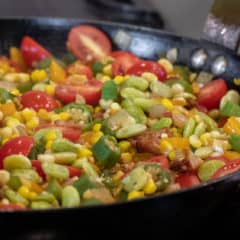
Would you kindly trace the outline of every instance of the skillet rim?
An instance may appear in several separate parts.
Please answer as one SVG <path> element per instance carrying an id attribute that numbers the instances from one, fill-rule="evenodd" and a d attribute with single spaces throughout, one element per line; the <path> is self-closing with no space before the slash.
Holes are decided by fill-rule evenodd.
<path id="1" fill-rule="evenodd" d="M 112 22 L 101 20 L 88 19 L 80 18 L 73 18 L 55 17 L 47 16 L 41 17 L 27 16 L 29 17 L 21 16 L 12 17 L 10 16 L 4 16 L 0 18 L 0 22 L 8 20 L 13 21 L 44 21 L 48 22 L 49 25 L 53 25 L 52 22 L 54 21 L 58 22 L 69 21 L 73 23 L 80 24 L 95 24 L 99 25 L 123 28 L 128 30 L 139 31 L 152 34 L 156 33 L 156 34 L 175 38 L 174 41 L 187 40 L 197 44 L 198 45 L 201 43 L 207 44 L 208 48 L 214 48 L 217 50 L 221 49 L 226 53 L 232 57 L 238 57 L 236 53 L 232 50 L 218 44 L 209 41 L 204 39 L 196 39 L 179 35 L 160 29 L 124 23 L 116 22 Z M 148 202 L 159 199 L 165 199 L 173 197 L 177 197 L 179 195 L 201 190 L 210 187 L 214 187 L 214 185 L 223 183 L 231 180 L 231 178 L 238 177 L 240 180 L 240 170 L 237 171 L 224 176 L 198 185 L 178 190 L 175 192 L 164 193 L 160 195 L 149 196 L 145 198 L 141 198 L 129 201 L 118 202 L 107 204 L 89 205 L 70 208 L 62 208 L 38 209 L 8 210 L 0 211 L 0 215 L 7 215 L 11 214 L 26 215 L 34 213 L 42 214 L 53 213 L 58 213 L 75 211 L 99 209 L 118 207 L 118 206 L 135 204 L 137 203 Z"/>

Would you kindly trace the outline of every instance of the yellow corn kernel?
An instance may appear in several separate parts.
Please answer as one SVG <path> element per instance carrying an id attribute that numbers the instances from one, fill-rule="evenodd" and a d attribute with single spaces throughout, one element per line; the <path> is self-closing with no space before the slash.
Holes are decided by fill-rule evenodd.
<path id="1" fill-rule="evenodd" d="M 45 145 L 46 149 L 50 149 L 53 142 L 52 140 L 48 140 Z"/>
<path id="2" fill-rule="evenodd" d="M 3 104 L 0 104 L 0 110 L 3 114 L 4 117 L 13 115 L 16 111 L 16 107 L 14 103 L 12 102 L 7 102 Z"/>
<path id="3" fill-rule="evenodd" d="M 59 120 L 61 120 L 59 114 L 51 114 L 51 121 L 54 121 L 52 122 Z"/>
<path id="4" fill-rule="evenodd" d="M 32 129 L 36 128 L 39 124 L 39 121 L 38 117 L 33 117 L 32 119 L 31 117 L 31 121 L 30 119 L 27 123 L 26 121 L 26 126 L 28 129 Z"/>
<path id="5" fill-rule="evenodd" d="M 28 121 L 35 117 L 36 117 L 36 112 L 35 111 L 28 108 L 25 109 L 21 112 L 23 117 L 25 121 Z"/>
<path id="6" fill-rule="evenodd" d="M 94 124 L 94 125 L 92 129 L 94 132 L 99 132 L 101 130 L 102 126 L 102 124 L 98 123 Z"/>
<path id="7" fill-rule="evenodd" d="M 20 96 L 21 95 L 20 91 L 16 88 L 14 88 L 10 90 L 10 93 L 16 96 Z"/>
<path id="8" fill-rule="evenodd" d="M 149 178 L 146 184 L 143 189 L 144 193 L 147 194 L 152 194 L 156 192 L 157 188 L 157 187 L 155 183 L 152 178 Z"/>
<path id="9" fill-rule="evenodd" d="M 131 143 L 128 141 L 122 141 L 118 143 L 120 144 L 119 145 L 121 152 L 124 152 L 128 151 L 131 146 Z"/>
<path id="10" fill-rule="evenodd" d="M 170 151 L 169 155 L 168 153 L 168 158 L 172 161 L 174 161 L 176 156 L 175 151 Z"/>
<path id="11" fill-rule="evenodd" d="M 81 148 L 79 151 L 79 157 L 88 157 L 92 156 L 92 152 L 88 149 L 86 148 Z"/>
<path id="12" fill-rule="evenodd" d="M 123 173 L 120 169 L 119 171 L 116 171 L 118 172 L 114 174 L 112 178 L 114 181 L 118 181 L 119 180 L 124 176 L 124 171 Z"/>
<path id="13" fill-rule="evenodd" d="M 202 142 L 200 140 L 196 135 L 193 135 L 189 137 L 189 141 L 191 146 L 195 148 L 198 148 L 202 146 Z"/>
<path id="14" fill-rule="evenodd" d="M 240 78 L 235 78 L 234 80 L 234 84 L 238 86 L 240 86 Z"/>
<path id="15" fill-rule="evenodd" d="M 95 106 L 94 112 L 97 113 L 101 111 L 103 109 L 99 106 L 97 106 L 96 108 Z"/>
<path id="16" fill-rule="evenodd" d="M 165 70 L 168 74 L 173 72 L 173 66 L 171 62 L 167 59 L 165 58 L 163 58 L 158 61 L 158 62 Z"/>
<path id="17" fill-rule="evenodd" d="M 91 138 L 91 143 L 94 144 L 99 140 L 102 135 L 103 137 L 103 132 L 99 131 L 95 133 Z"/>
<path id="18" fill-rule="evenodd" d="M 157 81 L 158 79 L 158 77 L 154 74 L 150 72 L 145 72 L 140 76 L 142 77 L 150 82 Z"/>
<path id="19" fill-rule="evenodd" d="M 43 191 L 43 188 L 39 185 L 36 183 L 28 181 L 24 182 L 24 185 L 28 187 L 28 188 L 31 192 L 40 193 Z"/>
<path id="20" fill-rule="evenodd" d="M 173 109 L 173 105 L 171 101 L 169 99 L 165 98 L 164 97 L 161 101 L 160 100 L 161 104 L 167 108 L 169 110 Z"/>
<path id="21" fill-rule="evenodd" d="M 132 161 L 133 159 L 133 155 L 131 153 L 127 152 L 123 153 L 121 155 L 121 161 L 124 163 L 128 163 Z"/>
<path id="22" fill-rule="evenodd" d="M 116 84 L 120 84 L 124 82 L 125 80 L 123 76 L 118 75 L 118 77 L 117 75 L 114 79 L 114 81 Z"/>
<path id="23" fill-rule="evenodd" d="M 112 74 L 112 66 L 113 65 L 110 64 L 106 65 L 103 69 L 103 73 L 109 76 L 113 75 Z"/>
<path id="24" fill-rule="evenodd" d="M 31 191 L 28 193 L 28 197 L 27 198 L 32 201 L 35 200 L 38 195 L 37 194 L 37 193 Z"/>
<path id="25" fill-rule="evenodd" d="M 22 185 L 18 190 L 18 192 L 22 197 L 27 198 L 28 198 L 29 194 L 29 192 L 30 192 L 28 187 L 24 185 Z"/>
<path id="26" fill-rule="evenodd" d="M 69 113 L 67 112 L 62 112 L 58 114 L 60 119 L 61 120 L 65 121 L 69 119 L 71 117 Z"/>
<path id="27" fill-rule="evenodd" d="M 0 111 L 0 120 L 2 120 L 4 116 L 2 111 Z"/>
<path id="28" fill-rule="evenodd" d="M 47 76 L 47 75 L 46 71 L 42 69 L 42 70 L 37 69 L 35 70 L 31 73 L 31 78 L 33 82 L 40 82 L 46 80 Z"/>
<path id="29" fill-rule="evenodd" d="M 100 80 L 103 82 L 105 82 L 111 80 L 111 78 L 107 75 L 103 75 L 102 79 Z"/>
<path id="30" fill-rule="evenodd" d="M 46 86 L 45 84 L 45 89 L 46 93 L 50 95 L 54 95 L 55 91 L 55 86 L 52 84 L 47 84 Z"/>
<path id="31" fill-rule="evenodd" d="M 8 127 L 2 127 L 4 128 L 0 128 L 0 134 L 1 138 L 5 138 L 3 139 L 8 138 L 13 134 L 13 132 L 12 128 Z"/>
<path id="32" fill-rule="evenodd" d="M 172 99 L 172 103 L 173 105 L 182 106 L 186 106 L 187 105 L 187 101 L 182 97 L 177 97 Z"/>
<path id="33" fill-rule="evenodd" d="M 18 119 L 11 117 L 9 117 L 6 121 L 6 126 L 9 127 L 14 127 L 20 124 L 20 121 Z"/>
<path id="34" fill-rule="evenodd" d="M 144 192 L 142 191 L 132 191 L 128 193 L 128 200 L 131 200 L 139 198 L 144 197 Z"/>
<path id="35" fill-rule="evenodd" d="M 56 135 L 55 131 L 50 131 L 46 133 L 45 137 L 47 141 L 50 140 L 48 141 L 52 140 L 55 140 L 57 136 Z"/>
<path id="36" fill-rule="evenodd" d="M 192 89 L 194 94 L 198 94 L 200 90 L 198 83 L 194 82 L 193 84 L 192 82 Z"/>
<path id="37" fill-rule="evenodd" d="M 38 115 L 41 119 L 46 120 L 50 120 L 51 117 L 49 111 L 48 113 L 45 109 L 41 109 L 38 111 Z"/>
<path id="38" fill-rule="evenodd" d="M 163 140 L 160 141 L 160 152 L 163 154 L 167 155 L 173 150 L 173 146 L 167 141 L 163 139 Z"/>
<path id="39" fill-rule="evenodd" d="M 2 140 L 2 145 L 3 145 L 9 141 L 10 139 L 11 138 L 6 138 Z"/>
<path id="40" fill-rule="evenodd" d="M 11 82 L 27 82 L 31 79 L 30 78 L 29 74 L 25 73 L 10 73 L 6 74 L 3 78 L 3 80 Z"/>

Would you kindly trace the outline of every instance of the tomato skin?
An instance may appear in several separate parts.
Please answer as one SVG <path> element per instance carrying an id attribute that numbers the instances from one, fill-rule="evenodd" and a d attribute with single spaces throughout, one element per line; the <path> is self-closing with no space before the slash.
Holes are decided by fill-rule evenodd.
<path id="1" fill-rule="evenodd" d="M 22 154 L 26 156 L 28 156 L 34 144 L 34 141 L 32 137 L 26 136 L 21 136 L 12 139 L 5 143 L 0 149 L 0 169 L 4 168 L 3 167 L 3 159 L 8 156 L 14 154 Z"/>
<path id="2" fill-rule="evenodd" d="M 111 54 L 115 59 L 112 65 L 112 75 L 114 76 L 121 75 L 125 75 L 129 69 L 137 63 L 141 62 L 142 60 L 136 56 L 129 52 L 125 51 L 116 51 Z"/>
<path id="3" fill-rule="evenodd" d="M 8 204 L 0 204 L 0 211 L 4 211 L 19 210 L 24 210 L 25 208 L 24 206 L 17 204 L 10 203 Z"/>
<path id="4" fill-rule="evenodd" d="M 159 64 L 155 62 L 151 61 L 142 61 L 138 63 L 137 63 L 134 65 L 129 69 L 128 68 L 127 74 L 131 75 L 135 75 L 140 76 L 145 72 L 150 72 L 156 75 L 157 76 L 159 81 L 163 81 L 167 80 L 167 74 L 164 68 Z"/>
<path id="5" fill-rule="evenodd" d="M 90 67 L 83 64 L 79 61 L 78 61 L 74 63 L 69 65 L 66 69 L 67 74 L 70 75 L 74 74 L 85 75 L 89 81 L 90 80 L 93 78 L 93 73 Z"/>
<path id="6" fill-rule="evenodd" d="M 212 179 L 216 179 L 223 176 L 227 175 L 234 172 L 238 170 L 240 170 L 240 159 L 236 159 L 238 160 L 234 160 L 230 162 L 218 170 L 212 177 Z"/>
<path id="7" fill-rule="evenodd" d="M 94 60 L 98 60 L 104 57 L 105 56 L 109 55 L 112 50 L 111 44 L 109 38 L 100 30 L 92 26 L 88 25 L 79 25 L 81 26 L 76 26 L 71 29 L 68 35 L 67 46 L 68 48 L 76 57 L 84 62 L 91 62 Z"/>
<path id="8" fill-rule="evenodd" d="M 37 127 L 39 128 L 35 129 L 37 130 L 45 128 L 52 128 L 59 129 L 62 133 L 63 137 L 73 142 L 76 142 L 79 138 L 81 134 L 81 129 L 78 125 L 54 124 L 43 124 Z"/>
<path id="9" fill-rule="evenodd" d="M 160 163 L 161 167 L 164 169 L 169 169 L 169 162 L 166 156 L 155 156 L 151 158 L 145 161 L 145 162 Z"/>
<path id="10" fill-rule="evenodd" d="M 74 167 L 68 166 L 67 167 L 69 172 L 70 178 L 77 177 L 78 177 L 82 174 L 81 173 L 80 169 Z"/>
<path id="11" fill-rule="evenodd" d="M 66 84 L 58 85 L 55 90 L 55 96 L 62 102 L 66 104 L 72 102 L 76 101 L 76 95 L 78 94 L 82 96 L 85 100 L 87 104 L 95 106 L 97 105 L 101 97 L 102 82 L 96 80 L 92 80 L 85 83 L 79 84 L 74 86 L 69 84 Z"/>
<path id="12" fill-rule="evenodd" d="M 209 110 L 216 108 L 218 108 L 221 100 L 222 98 L 226 93 L 228 89 L 226 83 L 223 79 L 217 79 L 219 80 L 215 80 L 205 85 L 200 91 L 198 95 L 198 104 L 205 107 Z"/>
<path id="13" fill-rule="evenodd" d="M 41 91 L 32 90 L 23 94 L 20 98 L 21 104 L 26 108 L 31 108 L 35 110 L 35 111 L 39 111 L 41 108 L 47 110 L 47 111 L 51 111 L 56 108 L 60 106 L 59 105 L 56 101 L 56 100 L 46 93 Z"/>
<path id="14" fill-rule="evenodd" d="M 182 187 L 180 188 L 185 188 L 198 185 L 199 183 L 200 185 L 200 181 L 197 175 L 188 173 L 181 175 L 176 178 L 175 181 L 177 183 Z"/>
<path id="15" fill-rule="evenodd" d="M 38 62 L 46 58 L 48 58 L 52 56 L 50 53 L 37 42 L 35 40 L 28 36 L 24 36 L 26 37 L 23 37 L 20 48 L 21 50 L 22 55 L 25 62 L 29 67 L 33 67 L 33 63 L 36 62 Z"/>
<path id="16" fill-rule="evenodd" d="M 39 175 L 40 176 L 44 179 L 42 180 L 46 180 L 46 175 L 42 168 L 42 162 L 39 160 L 31 160 L 32 167 L 34 168 Z"/>

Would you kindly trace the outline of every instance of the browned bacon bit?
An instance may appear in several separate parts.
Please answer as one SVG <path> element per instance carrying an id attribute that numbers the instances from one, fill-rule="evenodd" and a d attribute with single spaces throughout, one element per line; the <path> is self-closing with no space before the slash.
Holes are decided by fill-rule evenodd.
<path id="1" fill-rule="evenodd" d="M 135 137 L 130 140 L 133 146 L 137 148 L 138 152 L 148 152 L 156 154 L 159 154 L 160 152 L 159 146 L 160 142 L 160 139 L 164 136 L 162 135 L 167 135 L 167 137 L 171 137 L 172 135 L 172 134 L 168 128 L 163 128 L 163 129 L 156 131 L 152 131 L 148 130 L 139 135 Z"/>

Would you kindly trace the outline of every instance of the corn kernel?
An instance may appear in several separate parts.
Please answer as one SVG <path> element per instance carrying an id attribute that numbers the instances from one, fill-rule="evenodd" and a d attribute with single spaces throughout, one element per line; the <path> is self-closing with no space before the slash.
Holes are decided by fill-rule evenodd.
<path id="1" fill-rule="evenodd" d="M 110 105 L 110 113 L 113 114 L 120 110 L 121 108 L 121 107 L 118 103 L 114 102 Z"/>
<path id="2" fill-rule="evenodd" d="M 142 77 L 150 82 L 157 81 L 158 79 L 158 77 L 154 74 L 150 72 L 145 72 L 140 76 Z"/>
<path id="3" fill-rule="evenodd" d="M 200 90 L 198 83 L 194 82 L 193 84 L 192 82 L 192 89 L 194 94 L 198 94 Z"/>
<path id="4" fill-rule="evenodd" d="M 124 82 L 125 80 L 123 76 L 118 75 L 118 77 L 117 75 L 114 79 L 114 81 L 116 84 L 120 84 Z"/>
<path id="5" fill-rule="evenodd" d="M 2 145 L 3 145 L 9 141 L 10 139 L 11 138 L 6 138 L 2 140 Z"/>
<path id="6" fill-rule="evenodd" d="M 55 140 L 57 136 L 56 135 L 55 131 L 51 131 L 47 132 L 45 136 L 47 141 L 48 139 L 50 141 L 51 140 Z"/>
<path id="7" fill-rule="evenodd" d="M 54 95 L 55 91 L 55 86 L 52 84 L 47 84 L 49 85 L 45 85 L 45 89 L 46 93 L 50 95 Z"/>
<path id="8" fill-rule="evenodd" d="M 201 135 L 200 138 L 201 141 L 204 146 L 208 146 L 212 145 L 213 141 L 213 139 L 210 133 L 205 133 Z"/>
<path id="9" fill-rule="evenodd" d="M 23 185 L 18 189 L 18 192 L 22 197 L 27 198 L 28 198 L 29 194 L 29 188 L 27 186 Z"/>
<path id="10" fill-rule="evenodd" d="M 41 119 L 46 120 L 50 120 L 51 117 L 49 111 L 48 113 L 45 109 L 41 109 L 38 111 L 38 115 Z"/>
<path id="11" fill-rule="evenodd" d="M 46 71 L 42 69 L 43 70 L 37 70 L 39 69 L 35 70 L 31 73 L 31 78 L 33 82 L 40 82 L 46 80 L 47 76 Z"/>
<path id="12" fill-rule="evenodd" d="M 240 86 L 240 78 L 235 78 L 234 80 L 234 84 L 238 86 Z"/>
<path id="13" fill-rule="evenodd" d="M 52 140 L 48 140 L 45 145 L 46 149 L 50 149 L 52 145 L 53 141 Z"/>
<path id="14" fill-rule="evenodd" d="M 147 194 L 152 194 L 156 192 L 157 188 L 157 187 L 155 183 L 152 178 L 149 178 L 146 184 L 143 189 L 144 193 Z"/>
<path id="15" fill-rule="evenodd" d="M 26 127 L 29 129 L 33 129 L 36 128 L 39 124 L 39 119 L 37 117 L 33 117 L 31 120 L 26 123 Z"/>
<path id="16" fill-rule="evenodd" d="M 5 128 L 1 128 L 0 131 L 0 136 L 5 139 L 5 138 L 9 138 L 13 133 L 13 132 L 12 128 L 8 127 L 3 127 Z"/>
<path id="17" fill-rule="evenodd" d="M 123 153 L 121 155 L 121 161 L 124 163 L 128 163 L 132 161 L 133 157 L 133 155 L 131 153 L 127 152 Z"/>
<path id="18" fill-rule="evenodd" d="M 28 108 L 27 108 L 22 111 L 22 115 L 25 121 L 29 121 L 30 120 L 34 117 L 36 116 L 36 112 L 35 111 Z"/>
<path id="19" fill-rule="evenodd" d="M 20 96 L 21 94 L 19 90 L 15 88 L 13 89 L 12 90 L 11 88 L 10 93 L 16 96 Z"/>
<path id="20" fill-rule="evenodd" d="M 202 143 L 196 135 L 193 135 L 189 137 L 189 141 L 192 147 L 197 148 L 201 147 L 202 145 Z"/>
<path id="21" fill-rule="evenodd" d="M 118 181 L 119 180 L 124 176 L 124 171 L 123 173 L 120 169 L 119 171 L 116 171 L 118 172 L 114 174 L 112 178 L 113 178 L 114 181 Z"/>
<path id="22" fill-rule="evenodd" d="M 99 132 L 101 130 L 102 126 L 102 124 L 98 123 L 96 124 L 94 124 L 93 129 L 94 132 Z"/>
<path id="23" fill-rule="evenodd" d="M 43 188 L 39 185 L 33 182 L 27 181 L 25 181 L 27 182 L 23 184 L 28 187 L 28 188 L 31 192 L 40 193 L 43 191 Z"/>
<path id="24" fill-rule="evenodd" d="M 111 76 L 112 72 L 112 66 L 113 65 L 110 64 L 106 65 L 103 69 L 103 73 L 109 76 Z"/>
<path id="25" fill-rule="evenodd" d="M 176 156 L 175 151 L 170 151 L 169 155 L 168 153 L 168 158 L 172 161 L 174 161 Z"/>
<path id="26" fill-rule="evenodd" d="M 92 152 L 88 149 L 86 148 L 81 148 L 79 151 L 79 157 L 88 157 L 92 156 Z"/>
<path id="27" fill-rule="evenodd" d="M 97 106 L 96 108 L 95 106 L 94 112 L 97 113 L 101 111 L 103 109 L 99 106 Z"/>
<path id="28" fill-rule="evenodd" d="M 31 79 L 30 78 L 29 74 L 25 73 L 10 73 L 6 74 L 3 78 L 4 81 L 15 82 L 27 82 Z"/>
<path id="29" fill-rule="evenodd" d="M 111 80 L 111 78 L 107 75 L 103 75 L 101 79 L 102 82 L 105 82 Z"/>
<path id="30" fill-rule="evenodd" d="M 35 200 L 38 195 L 37 194 L 37 193 L 31 191 L 28 193 L 28 197 L 27 198 L 32 201 Z"/>
<path id="31" fill-rule="evenodd" d="M 144 192 L 142 191 L 132 191 L 128 193 L 128 200 L 131 200 L 139 198 L 144 197 Z"/>
<path id="32" fill-rule="evenodd" d="M 160 141 L 160 152 L 163 154 L 167 155 L 173 150 L 173 146 L 166 140 L 164 140 L 164 139 Z"/>
<path id="33" fill-rule="evenodd" d="M 169 99 L 165 98 L 161 100 L 161 104 L 164 106 L 169 110 L 173 109 L 173 105 L 171 101 Z"/>
<path id="34" fill-rule="evenodd" d="M 159 64 L 163 67 L 168 74 L 173 72 L 173 67 L 172 63 L 167 59 L 163 58 L 159 60 L 158 63 Z"/>
<path id="35" fill-rule="evenodd" d="M 95 133 L 91 138 L 91 143 L 94 144 L 99 140 L 102 135 L 103 137 L 103 132 L 99 131 Z"/>
<path id="36" fill-rule="evenodd" d="M 60 115 L 59 116 L 60 120 L 66 121 L 67 120 L 70 118 L 70 114 L 67 112 L 62 112 L 58 114 Z"/>
<path id="37" fill-rule="evenodd" d="M 6 121 L 6 126 L 9 127 L 14 127 L 20 124 L 20 121 L 18 119 L 11 117 L 9 117 Z"/>
<path id="38" fill-rule="evenodd" d="M 131 146 L 131 143 L 128 141 L 122 141 L 118 143 L 120 144 L 119 145 L 121 152 L 124 152 L 128 151 Z"/>
<path id="39" fill-rule="evenodd" d="M 50 118 L 52 119 L 50 120 L 54 122 L 55 121 L 61 120 L 59 114 L 51 114 Z"/>

